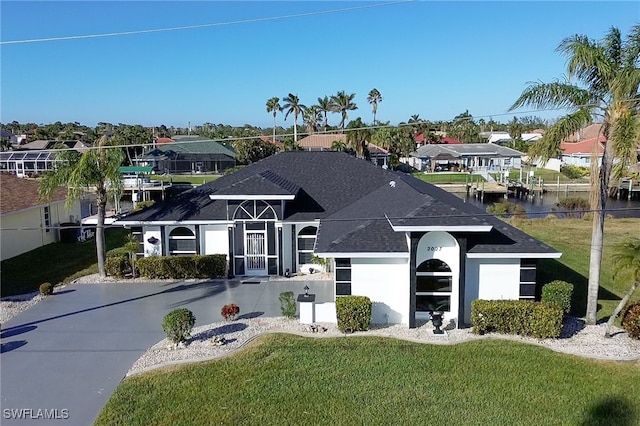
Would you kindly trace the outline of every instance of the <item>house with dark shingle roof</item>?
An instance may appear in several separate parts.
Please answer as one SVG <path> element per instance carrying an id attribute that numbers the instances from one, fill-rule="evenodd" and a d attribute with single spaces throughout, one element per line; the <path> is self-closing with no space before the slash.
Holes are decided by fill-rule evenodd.
<path id="1" fill-rule="evenodd" d="M 182 138 L 172 143 L 164 143 L 133 160 L 138 166 L 151 166 L 159 173 L 219 173 L 228 168 L 236 165 L 236 155 L 231 147 L 215 140 L 205 139 Z"/>
<path id="2" fill-rule="evenodd" d="M 526 154 L 511 148 L 492 143 L 469 143 L 467 144 L 428 144 L 422 146 L 410 154 L 409 164 L 422 171 L 431 169 L 433 172 L 440 165 L 454 163 L 462 169 L 472 169 L 476 171 L 503 171 L 521 167 L 521 158 Z"/>
<path id="3" fill-rule="evenodd" d="M 1 246 L 0 256 L 2 260 L 8 259 L 53 242 L 59 241 L 59 224 L 67 222 L 75 222 L 81 218 L 80 202 L 76 203 L 68 210 L 65 205 L 67 189 L 61 188 L 55 191 L 51 201 L 44 201 L 40 199 L 38 190 L 39 184 L 37 180 L 32 179 L 20 178 L 12 174 L 0 173 L 0 221 L 2 225 Z"/>
<path id="4" fill-rule="evenodd" d="M 459 324 L 469 323 L 471 302 L 476 299 L 529 299 L 535 296 L 537 259 L 561 257 L 559 252 L 452 194 L 408 175 L 389 171 L 344 153 L 327 151 L 315 152 L 281 152 L 252 164 L 236 172 L 183 193 L 175 198 L 127 216 L 116 222 L 142 234 L 145 255 L 223 254 L 227 256 L 230 276 L 285 275 L 311 263 L 313 255 L 329 260 L 333 271 L 332 300 L 316 313 L 316 321 L 335 320 L 335 298 L 347 295 L 365 295 L 373 301 L 373 321 L 379 323 L 401 323 L 413 327 L 418 319 L 427 318 L 434 309 L 444 311 L 446 319 Z M 319 316 L 318 312 L 330 312 L 328 317 Z"/>

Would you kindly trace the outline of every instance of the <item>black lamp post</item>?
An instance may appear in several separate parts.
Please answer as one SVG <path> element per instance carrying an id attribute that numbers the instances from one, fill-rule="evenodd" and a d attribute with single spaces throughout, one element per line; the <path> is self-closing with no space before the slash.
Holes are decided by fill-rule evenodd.
<path id="1" fill-rule="evenodd" d="M 308 285 L 305 285 L 304 289 L 305 293 L 304 296 L 307 297 L 309 296 L 309 292 L 308 294 L 310 288 L 309 287 Z"/>

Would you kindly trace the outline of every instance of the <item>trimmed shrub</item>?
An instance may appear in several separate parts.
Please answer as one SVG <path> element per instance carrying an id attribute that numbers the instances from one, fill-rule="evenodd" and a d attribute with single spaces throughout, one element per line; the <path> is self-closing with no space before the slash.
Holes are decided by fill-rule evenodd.
<path id="1" fill-rule="evenodd" d="M 563 165 L 560 170 L 561 173 L 570 179 L 578 179 L 582 177 L 588 176 L 590 172 L 590 168 L 571 165 Z"/>
<path id="2" fill-rule="evenodd" d="M 571 284 L 564 281 L 556 280 L 544 285 L 542 289 L 542 296 L 541 301 L 547 303 L 553 303 L 559 306 L 566 315 L 570 312 L 572 295 L 574 286 Z"/>
<path id="3" fill-rule="evenodd" d="M 227 268 L 226 255 L 216 255 L 173 256 L 152 256 L 141 258 L 136 261 L 137 267 L 141 276 L 152 279 L 165 279 L 210 278 L 226 276 Z"/>
<path id="4" fill-rule="evenodd" d="M 279 300 L 281 305 L 281 309 L 282 315 L 290 319 L 296 317 L 297 307 L 296 302 L 294 298 L 294 295 L 292 291 L 282 292 L 279 296 Z"/>
<path id="5" fill-rule="evenodd" d="M 131 270 L 129 255 L 125 256 L 108 256 L 105 260 L 105 270 L 108 276 L 113 276 L 119 278 L 125 277 L 126 273 Z"/>
<path id="6" fill-rule="evenodd" d="M 196 319 L 193 313 L 189 310 L 185 308 L 179 308 L 168 313 L 163 319 L 162 326 L 169 340 L 177 345 L 178 343 L 187 341 L 190 337 L 190 333 L 195 324 Z"/>
<path id="7" fill-rule="evenodd" d="M 221 314 L 226 321 L 235 320 L 238 316 L 240 311 L 239 306 L 233 303 L 229 304 L 224 305 L 221 311 Z"/>
<path id="8" fill-rule="evenodd" d="M 506 334 L 515 334 L 538 338 L 555 338 L 559 336 L 562 328 L 563 310 L 558 305 L 539 302 L 515 300 L 474 300 L 472 304 L 472 310 L 471 314 L 473 327 L 472 331 L 477 334 L 484 334 L 490 332 L 494 332 Z"/>
<path id="9" fill-rule="evenodd" d="M 627 332 L 630 337 L 636 339 L 640 339 L 640 301 L 632 304 L 628 306 L 622 318 L 622 326 Z"/>
<path id="10" fill-rule="evenodd" d="M 53 284 L 52 284 L 48 282 L 44 282 L 46 283 L 42 283 L 39 287 L 39 291 L 41 295 L 47 296 L 53 294 L 54 287 Z"/>
<path id="11" fill-rule="evenodd" d="M 372 312 L 372 302 L 367 296 L 344 296 L 336 299 L 336 310 L 338 327 L 341 332 L 345 333 L 349 333 L 357 331 L 365 331 L 370 328 Z"/>

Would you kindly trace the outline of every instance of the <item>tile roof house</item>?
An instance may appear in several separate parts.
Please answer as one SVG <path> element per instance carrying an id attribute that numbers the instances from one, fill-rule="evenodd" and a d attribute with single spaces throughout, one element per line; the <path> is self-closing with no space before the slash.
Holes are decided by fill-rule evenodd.
<path id="1" fill-rule="evenodd" d="M 443 310 L 446 318 L 461 325 L 470 322 L 470 305 L 474 299 L 514 299 L 534 297 L 536 259 L 560 257 L 560 253 L 495 217 L 432 185 L 404 174 L 389 171 L 342 152 L 310 152 L 296 151 L 276 154 L 216 180 L 185 192 L 175 198 L 124 217 L 115 222 L 143 235 L 144 255 L 226 254 L 230 276 L 282 275 L 289 271 L 294 272 L 311 263 L 313 255 L 330 260 L 334 274 L 330 287 L 331 298 L 316 313 L 316 321 L 335 321 L 335 298 L 345 295 L 365 295 L 374 302 L 373 322 L 401 323 L 413 327 L 418 319 L 428 317 L 430 311 Z"/>
<path id="2" fill-rule="evenodd" d="M 2 224 L 1 248 L 0 255 L 2 261 L 42 246 L 59 240 L 58 224 L 68 222 L 75 222 L 80 219 L 80 204 L 76 203 L 69 211 L 65 206 L 67 190 L 63 188 L 58 189 L 54 194 L 50 203 L 40 200 L 38 189 L 39 184 L 37 180 L 20 178 L 12 174 L 0 173 L 0 220 Z"/>
<path id="3" fill-rule="evenodd" d="M 338 142 L 347 143 L 346 134 L 342 133 L 336 134 L 311 134 L 298 141 L 298 145 L 302 150 L 309 151 L 328 151 L 332 150 L 333 143 Z M 388 164 L 390 155 L 389 151 L 372 143 L 367 143 L 368 155 L 371 161 L 372 162 L 377 165 L 386 167 Z"/>
<path id="4" fill-rule="evenodd" d="M 162 144 L 133 160 L 138 166 L 152 166 L 159 173 L 219 173 L 228 168 L 236 165 L 236 155 L 231 147 L 217 141 L 208 139 L 190 139 L 182 138 L 175 142 Z"/>

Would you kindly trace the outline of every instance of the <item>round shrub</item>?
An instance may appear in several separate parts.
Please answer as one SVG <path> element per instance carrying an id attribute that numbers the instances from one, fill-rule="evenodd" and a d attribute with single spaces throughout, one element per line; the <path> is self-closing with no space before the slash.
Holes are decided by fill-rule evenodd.
<path id="1" fill-rule="evenodd" d="M 344 333 L 349 333 L 357 331 L 366 331 L 370 328 L 372 312 L 372 302 L 367 296 L 345 296 L 337 298 L 336 303 L 337 324 L 340 331 Z"/>
<path id="2" fill-rule="evenodd" d="M 286 317 L 291 319 L 296 316 L 297 308 L 296 302 L 294 298 L 294 295 L 292 291 L 288 291 L 286 292 L 282 292 L 279 296 L 279 300 L 281 305 L 281 309 L 282 315 Z"/>
<path id="3" fill-rule="evenodd" d="M 53 284 L 52 284 L 48 282 L 44 282 L 46 283 L 42 283 L 39 287 L 39 291 L 41 295 L 43 295 L 47 296 L 53 294 L 54 287 Z"/>
<path id="4" fill-rule="evenodd" d="M 196 319 L 193 313 L 189 310 L 185 308 L 179 308 L 168 313 L 164 318 L 162 324 L 163 329 L 167 335 L 168 339 L 177 345 L 178 343 L 187 341 L 190 337 L 190 333 L 195 324 Z"/>
<path id="5" fill-rule="evenodd" d="M 564 281 L 556 280 L 544 285 L 542 289 L 542 302 L 555 304 L 561 308 L 565 314 L 568 314 L 571 308 L 571 301 L 573 290 L 573 285 Z"/>
<path id="6" fill-rule="evenodd" d="M 627 332 L 629 336 L 635 339 L 640 339 L 640 301 L 632 304 L 628 306 L 622 318 L 622 326 Z"/>
<path id="7" fill-rule="evenodd" d="M 232 304 L 228 304 L 224 305 L 221 311 L 221 314 L 226 321 L 227 319 L 227 321 L 236 319 L 239 314 L 240 310 L 238 305 L 231 303 Z"/>

